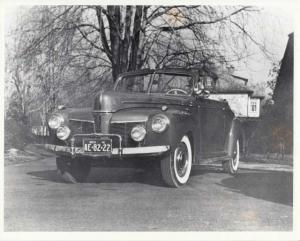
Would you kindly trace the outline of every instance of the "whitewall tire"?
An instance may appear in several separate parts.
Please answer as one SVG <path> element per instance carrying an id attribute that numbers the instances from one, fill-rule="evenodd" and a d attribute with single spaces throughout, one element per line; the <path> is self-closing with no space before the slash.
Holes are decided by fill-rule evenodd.
<path id="1" fill-rule="evenodd" d="M 186 184 L 190 176 L 192 165 L 192 159 L 193 155 L 192 150 L 191 143 L 188 137 L 185 134 L 175 149 L 169 156 L 161 160 L 161 170 L 163 179 L 168 186 L 174 187 L 178 187 L 182 185 Z"/>
<path id="2" fill-rule="evenodd" d="M 232 175 L 235 175 L 238 171 L 240 159 L 240 143 L 238 138 L 235 142 L 234 147 L 233 154 L 230 160 L 226 161 L 223 162 L 223 169 L 226 173 L 227 172 Z"/>

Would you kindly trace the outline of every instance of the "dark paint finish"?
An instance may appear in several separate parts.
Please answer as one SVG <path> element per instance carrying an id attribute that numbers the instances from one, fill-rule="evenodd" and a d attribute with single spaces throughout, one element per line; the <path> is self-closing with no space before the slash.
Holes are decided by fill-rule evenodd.
<path id="1" fill-rule="evenodd" d="M 96 132 L 115 134 L 110 132 L 110 124 L 115 123 L 138 122 L 144 123 L 147 131 L 145 139 L 140 145 L 146 146 L 169 145 L 172 151 L 184 135 L 188 135 L 191 141 L 194 155 L 193 164 L 200 164 L 202 159 L 221 156 L 222 157 L 231 156 L 233 151 L 233 142 L 242 135 L 242 127 L 238 120 L 234 118 L 234 115 L 227 103 L 209 99 L 205 96 L 197 95 L 172 95 L 153 93 L 127 93 L 112 91 L 101 92 L 96 98 L 93 110 L 90 108 L 79 109 L 69 108 L 59 111 L 65 115 L 67 119 L 73 118 L 84 119 L 87 121 L 94 121 Z M 151 126 L 152 117 L 156 114 L 164 114 L 169 118 L 170 124 L 164 132 L 159 134 L 152 131 Z M 168 70 L 167 73 L 182 74 L 190 74 L 193 78 L 193 84 L 199 80 L 198 72 L 178 70 Z M 154 73 L 153 69 L 132 73 L 127 73 L 121 76 L 145 73 Z M 156 72 L 164 72 L 164 70 L 160 70 Z"/>

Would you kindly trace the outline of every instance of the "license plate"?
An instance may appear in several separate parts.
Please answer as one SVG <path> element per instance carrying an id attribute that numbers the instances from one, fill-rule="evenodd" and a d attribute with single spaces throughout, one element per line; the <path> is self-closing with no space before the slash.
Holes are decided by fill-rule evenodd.
<path id="1" fill-rule="evenodd" d="M 84 152 L 91 153 L 111 153 L 112 149 L 112 140 L 108 138 L 106 139 L 85 139 L 83 140 L 83 144 Z"/>

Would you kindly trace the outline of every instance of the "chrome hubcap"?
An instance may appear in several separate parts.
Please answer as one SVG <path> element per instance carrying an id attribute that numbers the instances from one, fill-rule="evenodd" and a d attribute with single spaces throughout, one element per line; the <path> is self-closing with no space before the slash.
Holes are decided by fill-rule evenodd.
<path id="1" fill-rule="evenodd" d="M 174 154 L 175 160 L 176 171 L 178 175 L 178 176 L 183 177 L 186 173 L 188 166 L 188 151 L 185 145 L 184 144 L 180 144 L 176 149 Z"/>
<path id="2" fill-rule="evenodd" d="M 235 149 L 233 153 L 233 164 L 236 165 L 237 159 L 237 149 L 235 146 Z"/>

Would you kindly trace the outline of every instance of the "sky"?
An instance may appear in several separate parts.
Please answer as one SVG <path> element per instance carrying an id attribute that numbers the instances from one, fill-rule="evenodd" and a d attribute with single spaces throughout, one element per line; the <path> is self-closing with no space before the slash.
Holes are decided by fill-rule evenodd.
<path id="1" fill-rule="evenodd" d="M 294 10 L 293 6 L 289 5 L 283 5 L 276 7 L 267 6 L 265 7 L 261 7 L 261 13 L 260 17 L 256 23 L 251 27 L 254 34 L 256 38 L 265 43 L 267 49 L 272 55 L 271 59 L 266 57 L 261 51 L 257 50 L 255 55 L 247 59 L 247 64 L 239 63 L 241 64 L 235 63 L 236 72 L 235 73 L 244 77 L 249 78 L 249 84 L 254 84 L 262 82 L 265 82 L 271 78 L 268 75 L 270 70 L 272 66 L 272 62 L 276 62 L 281 60 L 283 56 L 286 46 L 288 39 L 288 35 L 293 32 L 295 27 L 294 20 Z"/>

